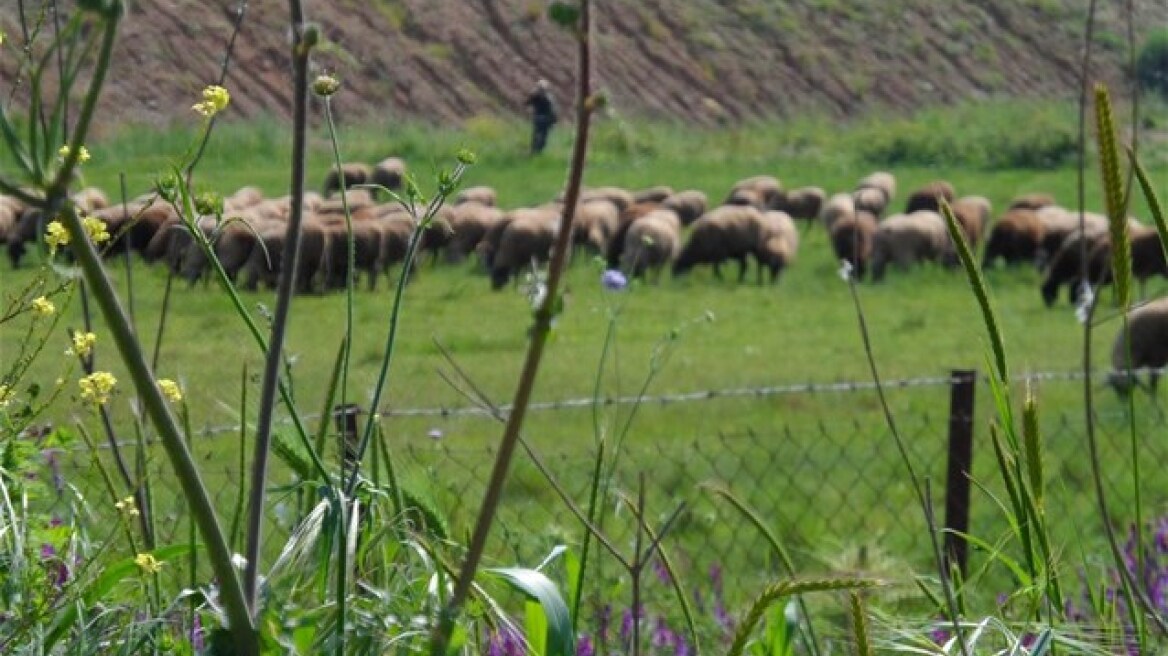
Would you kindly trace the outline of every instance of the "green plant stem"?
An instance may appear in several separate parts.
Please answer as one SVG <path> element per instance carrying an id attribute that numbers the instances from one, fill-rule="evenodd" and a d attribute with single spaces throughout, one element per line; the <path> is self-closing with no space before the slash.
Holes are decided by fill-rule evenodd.
<path id="1" fill-rule="evenodd" d="M 585 164 L 592 102 L 590 85 L 590 0 L 581 0 L 578 30 L 578 82 L 576 134 L 562 218 L 548 273 L 546 298 L 536 312 L 529 345 L 512 406 L 464 562 L 460 569 L 453 593 L 441 612 L 432 634 L 431 656 L 445 656 L 454 622 L 469 594 L 501 496 L 510 463 L 516 447 L 537 374 L 558 299 L 560 282 L 571 245 L 572 225 L 579 196 Z"/>
<path id="2" fill-rule="evenodd" d="M 282 256 L 283 274 L 279 280 L 276 303 L 260 392 L 255 443 L 253 455 L 245 558 L 247 562 L 244 574 L 244 589 L 252 614 L 259 615 L 257 588 L 268 460 L 270 453 L 272 418 L 274 413 L 276 390 L 280 372 L 281 356 L 295 283 L 304 212 L 305 164 L 307 145 L 307 116 L 308 62 L 312 44 L 304 42 L 305 23 L 299 0 L 290 0 L 292 39 L 293 91 L 293 134 L 291 188 L 291 209 Z"/>

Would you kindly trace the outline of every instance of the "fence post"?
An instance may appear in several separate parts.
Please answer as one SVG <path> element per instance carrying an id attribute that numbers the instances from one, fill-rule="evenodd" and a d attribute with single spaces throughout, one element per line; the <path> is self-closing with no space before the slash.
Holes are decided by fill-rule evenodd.
<path id="1" fill-rule="evenodd" d="M 973 423 L 977 370 L 954 370 L 951 372 L 948 459 L 945 505 L 945 526 L 948 530 L 944 537 L 946 563 L 950 567 L 955 561 L 963 576 L 967 573 L 967 542 L 954 532 L 968 535 L 973 457 Z"/>

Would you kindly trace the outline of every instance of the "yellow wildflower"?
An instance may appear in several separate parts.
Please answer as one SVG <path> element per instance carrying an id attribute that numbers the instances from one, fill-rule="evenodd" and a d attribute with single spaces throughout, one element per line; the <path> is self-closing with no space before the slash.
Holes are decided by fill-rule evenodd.
<path id="1" fill-rule="evenodd" d="M 96 372 L 82 378 L 78 381 L 81 392 L 81 399 L 99 406 L 108 402 L 111 393 L 117 381 L 113 375 L 107 372 Z"/>
<path id="2" fill-rule="evenodd" d="M 11 388 L 6 385 L 0 385 L 0 409 L 4 409 L 9 404 L 11 395 Z"/>
<path id="3" fill-rule="evenodd" d="M 209 118 L 222 111 L 230 103 L 230 94 L 224 87 L 216 85 L 210 85 L 205 87 L 202 93 L 203 101 L 192 106 L 192 109 L 203 116 Z"/>
<path id="4" fill-rule="evenodd" d="M 167 379 L 159 379 L 158 384 L 163 396 L 173 403 L 177 403 L 181 401 L 183 397 L 182 393 L 178 385 L 173 380 Z"/>
<path id="5" fill-rule="evenodd" d="M 44 296 L 40 296 L 31 302 L 31 307 L 35 314 L 39 316 L 46 317 L 53 315 L 56 310 L 55 305 Z"/>
<path id="6" fill-rule="evenodd" d="M 110 239 L 110 235 L 108 231 L 106 223 L 100 219 L 90 216 L 83 216 L 82 222 L 86 232 L 94 244 L 102 244 Z"/>
<path id="7" fill-rule="evenodd" d="M 78 164 L 84 164 L 90 160 L 90 154 L 85 146 L 80 146 L 77 160 Z M 61 161 L 67 159 L 71 151 L 68 145 L 64 145 L 57 151 Z"/>
<path id="8" fill-rule="evenodd" d="M 96 341 L 96 335 L 91 332 L 78 332 L 73 334 L 72 339 L 73 346 L 64 353 L 67 355 L 76 355 L 81 357 L 85 357 L 91 352 L 92 348 Z"/>
<path id="9" fill-rule="evenodd" d="M 69 234 L 60 221 L 54 220 L 47 225 L 44 239 L 50 250 L 50 255 L 54 255 L 59 247 L 67 245 L 70 240 Z"/>
<path id="10" fill-rule="evenodd" d="M 140 553 L 135 558 L 135 562 L 144 573 L 151 574 L 160 572 L 164 563 L 157 560 L 151 553 Z"/>
<path id="11" fill-rule="evenodd" d="M 115 504 L 115 508 L 120 511 L 131 517 L 139 516 L 139 510 L 137 509 L 134 497 L 131 494 Z"/>

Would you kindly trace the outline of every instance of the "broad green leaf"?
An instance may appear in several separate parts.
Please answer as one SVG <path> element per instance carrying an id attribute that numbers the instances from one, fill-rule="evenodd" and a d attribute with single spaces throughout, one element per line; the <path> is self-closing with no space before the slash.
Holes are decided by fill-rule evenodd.
<path id="1" fill-rule="evenodd" d="M 539 603 L 530 600 L 525 603 L 525 627 L 529 649 L 529 653 L 533 656 L 544 656 L 547 650 L 548 632 L 548 622 L 547 617 Z"/>
<path id="2" fill-rule="evenodd" d="M 546 625 L 545 638 L 547 649 L 541 656 L 575 656 L 576 642 L 569 610 L 555 584 L 545 575 L 535 570 L 522 568 L 498 568 L 483 570 L 502 578 L 514 588 L 522 592 L 539 604 L 545 617 Z M 534 636 L 527 636 L 530 643 L 535 644 Z"/>

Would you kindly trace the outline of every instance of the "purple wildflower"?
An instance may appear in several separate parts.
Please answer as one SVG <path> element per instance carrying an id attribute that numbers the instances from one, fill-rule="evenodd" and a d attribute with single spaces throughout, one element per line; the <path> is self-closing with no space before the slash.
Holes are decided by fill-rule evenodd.
<path id="1" fill-rule="evenodd" d="M 67 582 L 69 573 L 67 566 L 59 557 L 56 549 L 52 544 L 45 543 L 40 546 L 40 558 L 50 581 L 58 589 Z"/>
<path id="2" fill-rule="evenodd" d="M 191 644 L 193 651 L 197 654 L 202 652 L 205 646 L 204 637 L 204 630 L 201 622 L 201 618 L 199 614 L 195 612 L 190 633 Z"/>
<path id="3" fill-rule="evenodd" d="M 583 635 L 578 638 L 577 645 L 576 656 L 595 656 L 595 646 L 590 636 L 586 635 Z"/>
<path id="4" fill-rule="evenodd" d="M 61 470 L 57 451 L 53 450 L 46 450 L 44 453 L 47 464 L 50 470 L 53 484 L 57 493 L 60 494 L 64 491 L 65 483 Z"/>
<path id="5" fill-rule="evenodd" d="M 598 626 L 597 634 L 601 644 L 607 644 L 609 637 L 609 630 L 611 621 L 612 611 L 611 605 L 607 604 L 601 608 L 597 618 Z"/>
<path id="6" fill-rule="evenodd" d="M 669 570 L 661 559 L 655 559 L 652 563 L 653 570 L 660 582 L 664 584 L 668 584 L 671 582 L 671 578 Z"/>
<path id="7" fill-rule="evenodd" d="M 936 627 L 928 633 L 929 637 L 933 642 L 939 646 L 943 646 L 951 639 L 951 633 L 946 629 L 942 627 Z"/>
<path id="8" fill-rule="evenodd" d="M 65 522 L 59 517 L 55 515 L 50 518 L 49 524 L 48 524 L 50 528 L 54 528 L 62 526 Z"/>
<path id="9" fill-rule="evenodd" d="M 602 274 L 601 281 L 604 288 L 611 291 L 622 291 L 626 289 L 628 285 L 628 280 L 624 273 L 615 269 L 608 269 Z"/>
<path id="10" fill-rule="evenodd" d="M 655 622 L 654 629 L 651 635 L 651 646 L 659 648 L 672 646 L 676 644 L 677 640 L 677 636 L 668 625 L 664 617 L 658 616 Z"/>

